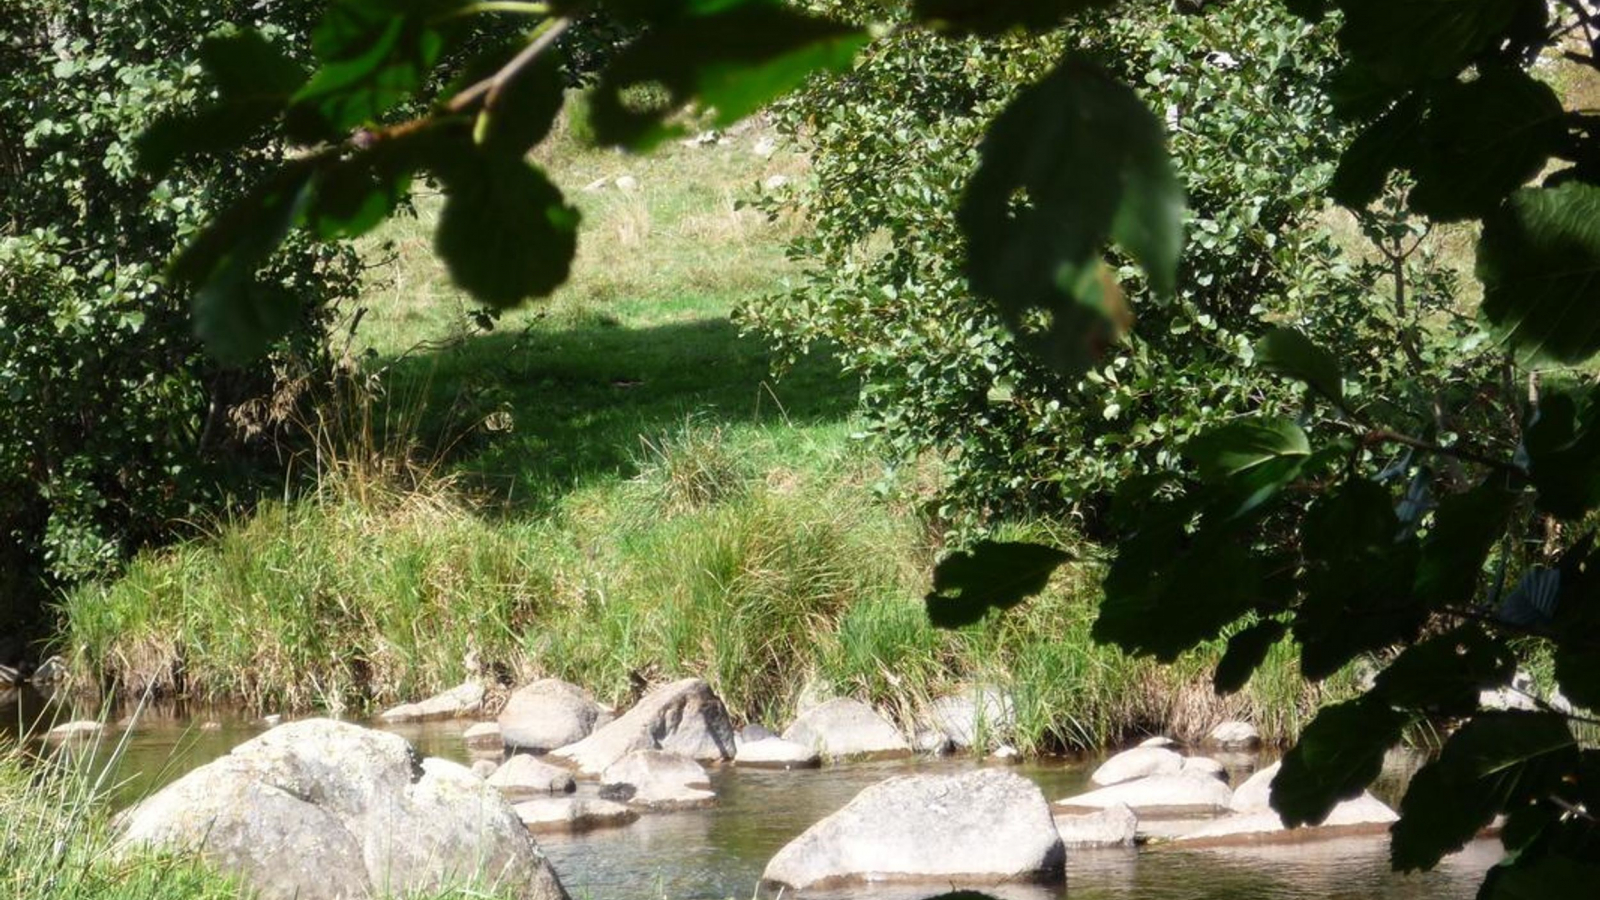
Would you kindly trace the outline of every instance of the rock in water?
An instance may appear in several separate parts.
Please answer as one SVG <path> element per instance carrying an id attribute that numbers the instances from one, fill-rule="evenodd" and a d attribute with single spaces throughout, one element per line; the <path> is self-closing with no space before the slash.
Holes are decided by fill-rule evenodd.
<path id="1" fill-rule="evenodd" d="M 1154 736 L 1141 742 L 1137 747 L 1171 748 L 1177 746 L 1178 742 L 1171 738 L 1166 736 Z"/>
<path id="2" fill-rule="evenodd" d="M 819 754 L 808 747 L 776 737 L 752 741 L 748 739 L 741 743 L 734 761 L 737 766 L 754 768 L 787 769 L 816 767 L 821 763 Z"/>
<path id="3" fill-rule="evenodd" d="M 559 793 L 569 793 L 575 790 L 575 781 L 570 771 L 540 761 L 531 756 L 518 754 L 502 763 L 487 780 L 489 784 L 497 789 L 510 800 L 528 799 Z"/>
<path id="4" fill-rule="evenodd" d="M 1099 848 L 1132 846 L 1136 838 L 1138 819 L 1132 809 L 1123 804 L 1117 804 L 1099 812 L 1077 815 L 1059 815 L 1054 818 L 1064 845 L 1069 848 Z"/>
<path id="5" fill-rule="evenodd" d="M 1038 788 L 1025 778 L 1003 770 L 983 769 L 956 775 L 913 775 L 891 778 L 865 789 L 841 810 L 813 826 L 783 848 L 768 864 L 762 880 L 798 890 L 883 881 L 978 887 L 1014 882 L 1060 883 L 1064 876 L 1065 850 L 1046 802 Z"/>
<path id="6" fill-rule="evenodd" d="M 1226 767 L 1219 761 L 1209 757 L 1196 756 L 1184 758 L 1181 771 L 1183 774 L 1198 773 L 1218 778 L 1227 781 Z"/>
<path id="7" fill-rule="evenodd" d="M 1155 775 L 1176 775 L 1184 768 L 1183 756 L 1169 749 L 1158 747 L 1138 747 L 1117 754 L 1108 759 L 1092 773 L 1090 779 L 1093 784 L 1107 786 Z"/>
<path id="8" fill-rule="evenodd" d="M 1235 812 L 1256 812 L 1270 809 L 1270 784 L 1281 768 L 1281 762 L 1274 763 L 1255 772 L 1234 791 L 1228 807 Z"/>
<path id="9" fill-rule="evenodd" d="M 1232 793 L 1224 782 L 1205 773 L 1190 772 L 1174 775 L 1156 775 L 1116 784 L 1059 801 L 1056 805 L 1069 811 L 1103 809 L 1125 804 L 1141 816 L 1216 814 L 1228 809 Z"/>
<path id="10" fill-rule="evenodd" d="M 1180 837 L 1176 840 L 1195 845 L 1226 846 L 1244 843 L 1263 843 L 1317 840 L 1366 834 L 1373 835 L 1387 833 L 1389 825 L 1400 818 L 1395 812 L 1367 791 L 1356 798 L 1338 803 L 1320 825 L 1286 829 L 1277 813 L 1270 809 L 1236 813 L 1214 820 Z"/>
<path id="11" fill-rule="evenodd" d="M 578 687 L 556 679 L 543 679 L 520 688 L 511 695 L 498 719 L 502 741 L 506 748 L 541 754 L 578 742 L 612 720 L 610 711 L 596 703 L 589 693 Z"/>
<path id="12" fill-rule="evenodd" d="M 235 748 L 231 753 L 182 777 L 117 817 L 119 852 L 138 846 L 198 850 L 207 861 L 238 876 L 265 900 L 354 900 L 378 893 L 429 893 L 469 881 L 518 900 L 567 900 L 566 892 L 510 805 L 492 788 L 461 765 L 438 759 L 422 760 L 401 737 L 323 718 L 285 724 Z"/>
<path id="13" fill-rule="evenodd" d="M 83 720 L 70 722 L 52 727 L 46 736 L 48 739 L 61 741 L 68 740 L 88 740 L 100 737 L 106 731 L 103 723 L 91 720 Z"/>
<path id="14" fill-rule="evenodd" d="M 579 742 L 556 750 L 550 755 L 573 765 L 586 775 L 597 776 L 628 754 L 640 750 L 667 750 L 700 761 L 720 761 L 735 756 L 735 733 L 723 703 L 703 680 L 685 679 L 664 686 L 650 693 L 624 715 Z"/>
<path id="15" fill-rule="evenodd" d="M 483 685 L 475 682 L 467 682 L 450 690 L 421 701 L 394 707 L 382 713 L 380 717 L 384 722 L 393 723 L 459 718 L 475 715 L 481 710 L 486 693 Z"/>
<path id="16" fill-rule="evenodd" d="M 654 750 L 643 750 L 631 753 L 606 769 L 601 776 L 603 797 L 644 809 L 661 810 L 693 808 L 710 804 L 715 799 L 707 773 L 697 762 L 679 754 Z"/>
<path id="17" fill-rule="evenodd" d="M 640 814 L 624 805 L 603 799 L 583 798 L 550 798 L 530 801 L 518 804 L 515 811 L 529 830 L 536 833 L 576 833 L 628 825 L 636 821 Z"/>
<path id="18" fill-rule="evenodd" d="M 1241 721 L 1228 721 L 1218 725 L 1208 734 L 1208 741 L 1215 745 L 1226 748 L 1248 748 L 1260 745 L 1260 737 L 1256 728 L 1249 723 Z"/>
<path id="19" fill-rule="evenodd" d="M 931 725 L 946 734 L 957 748 L 966 749 L 977 743 L 980 733 L 992 743 L 1009 736 L 1015 721 L 1014 709 L 1009 697 L 994 687 L 971 687 L 960 693 L 935 700 L 928 709 L 928 720 Z"/>
<path id="20" fill-rule="evenodd" d="M 911 747 L 894 727 L 869 706 L 857 700 L 843 698 L 829 701 L 801 715 L 783 734 L 784 739 L 813 749 L 829 758 L 865 757 L 872 758 L 886 758 L 910 755 Z"/>
<path id="21" fill-rule="evenodd" d="M 494 722 L 482 722 L 473 725 L 465 730 L 463 734 L 463 740 L 469 751 L 475 754 L 499 755 L 503 753 L 504 747 L 500 726 Z"/>

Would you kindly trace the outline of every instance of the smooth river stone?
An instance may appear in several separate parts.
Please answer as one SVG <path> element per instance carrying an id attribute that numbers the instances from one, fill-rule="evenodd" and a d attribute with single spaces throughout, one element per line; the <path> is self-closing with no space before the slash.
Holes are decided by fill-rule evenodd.
<path id="1" fill-rule="evenodd" d="M 842 698 L 829 701 L 801 715 L 783 734 L 783 739 L 808 747 L 831 759 L 852 758 L 887 758 L 911 755 L 911 748 L 895 727 L 866 704 L 852 699 Z"/>
<path id="2" fill-rule="evenodd" d="M 1182 771 L 1184 763 L 1183 757 L 1175 751 L 1160 747 L 1137 747 L 1117 754 L 1109 758 L 1091 774 L 1090 781 L 1096 785 L 1107 786 L 1155 775 L 1175 775 Z"/>

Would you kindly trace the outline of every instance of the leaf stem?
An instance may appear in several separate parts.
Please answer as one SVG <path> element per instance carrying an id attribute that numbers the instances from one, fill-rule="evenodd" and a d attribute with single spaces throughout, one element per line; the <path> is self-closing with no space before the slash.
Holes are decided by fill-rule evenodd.
<path id="1" fill-rule="evenodd" d="M 462 112 L 482 98 L 486 107 L 492 107 L 503 89 L 524 68 L 530 64 L 553 45 L 572 23 L 569 18 L 551 19 L 543 24 L 534 38 L 508 63 L 492 75 L 466 88 L 451 99 L 446 107 L 452 112 Z"/>

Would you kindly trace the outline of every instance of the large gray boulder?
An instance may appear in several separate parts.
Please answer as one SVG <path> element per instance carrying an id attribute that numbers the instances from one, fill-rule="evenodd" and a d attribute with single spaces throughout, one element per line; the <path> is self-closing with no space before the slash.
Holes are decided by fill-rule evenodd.
<path id="1" fill-rule="evenodd" d="M 1057 808 L 1070 812 L 1104 809 L 1125 804 L 1141 817 L 1205 815 L 1218 814 L 1228 809 L 1233 794 L 1226 783 L 1204 772 L 1181 772 L 1175 775 L 1156 775 L 1120 783 L 1058 801 Z"/>
<path id="2" fill-rule="evenodd" d="M 541 754 L 581 741 L 613 719 L 611 712 L 598 704 L 588 692 L 576 686 L 557 679 L 543 679 L 520 688 L 511 694 L 498 719 L 503 745 L 509 749 Z"/>
<path id="3" fill-rule="evenodd" d="M 1064 876 L 1065 851 L 1047 803 L 1035 784 L 1020 776 L 1000 769 L 981 769 L 955 775 L 910 775 L 891 778 L 863 790 L 846 807 L 812 826 L 778 852 L 765 869 L 763 881 L 799 890 L 838 887 L 867 882 L 925 882 L 948 886 L 984 886 L 1012 882 L 1060 882 Z"/>
<path id="4" fill-rule="evenodd" d="M 992 744 L 1010 735 L 1015 723 L 1014 707 L 1009 697 L 997 688 L 973 686 L 957 694 L 935 700 L 927 709 L 927 722 L 948 737 L 956 748 L 966 749 L 975 745 L 981 735 Z"/>
<path id="5" fill-rule="evenodd" d="M 1183 757 L 1175 751 L 1162 747 L 1147 747 L 1141 746 L 1117 754 L 1109 758 L 1091 774 L 1090 781 L 1096 785 L 1107 786 L 1155 775 L 1177 775 L 1185 766 Z"/>
<path id="6" fill-rule="evenodd" d="M 487 779 L 487 783 L 497 789 L 507 798 L 514 801 L 561 793 L 569 793 L 575 790 L 576 784 L 570 771 L 541 761 L 529 755 L 519 754 L 511 757 L 498 767 Z"/>
<path id="7" fill-rule="evenodd" d="M 1281 762 L 1274 763 L 1255 772 L 1235 789 L 1230 800 L 1229 808 L 1235 812 L 1256 812 L 1270 809 L 1270 784 L 1281 768 Z"/>
<path id="8" fill-rule="evenodd" d="M 419 702 L 399 705 L 381 713 L 380 718 L 387 723 L 415 722 L 468 717 L 481 711 L 486 693 L 484 686 L 476 682 L 468 682 Z"/>
<path id="9" fill-rule="evenodd" d="M 897 729 L 865 703 L 852 699 L 842 698 L 829 701 L 802 714 L 783 734 L 783 739 L 808 747 L 829 758 L 888 758 L 911 755 L 911 747 Z"/>
<path id="10" fill-rule="evenodd" d="M 735 732 L 723 703 L 703 680 L 685 679 L 657 688 L 625 714 L 577 743 L 554 751 L 550 756 L 573 766 L 586 775 L 599 776 L 610 766 L 629 754 L 641 750 L 666 750 L 700 761 L 722 761 L 735 756 Z"/>
<path id="11" fill-rule="evenodd" d="M 740 742 L 734 761 L 736 766 L 754 768 L 781 769 L 812 768 L 820 765 L 820 755 L 809 747 L 777 737 L 770 737 L 752 741 L 747 739 Z"/>
<path id="12" fill-rule="evenodd" d="M 708 805 L 715 799 L 707 772 L 695 761 L 679 754 L 655 750 L 641 750 L 629 754 L 605 769 L 601 776 L 603 797 L 639 808 L 653 810 L 687 809 Z"/>
<path id="13" fill-rule="evenodd" d="M 238 876 L 264 900 L 362 900 L 376 894 L 429 893 L 465 882 L 494 887 L 503 896 L 527 900 L 567 900 L 566 892 L 511 807 L 496 791 L 459 764 L 437 759 L 422 760 L 401 737 L 331 720 L 313 719 L 283 725 L 235 748 L 228 755 L 196 769 L 117 817 L 119 852 L 141 847 L 198 851 L 206 860 Z"/>

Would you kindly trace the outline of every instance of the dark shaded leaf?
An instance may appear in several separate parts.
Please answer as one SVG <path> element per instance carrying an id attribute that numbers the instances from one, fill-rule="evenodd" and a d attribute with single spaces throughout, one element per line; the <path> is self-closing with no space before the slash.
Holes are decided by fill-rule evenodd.
<path id="1" fill-rule="evenodd" d="M 1222 629 L 1252 609 L 1262 583 L 1258 566 L 1245 544 L 1227 529 L 1217 528 L 1205 531 L 1185 546 L 1181 526 L 1174 525 L 1145 532 L 1119 545 L 1118 554 L 1104 582 L 1105 596 L 1092 632 L 1094 640 L 1113 643 L 1130 652 L 1169 661 L 1203 641 L 1217 636 Z"/>
<path id="2" fill-rule="evenodd" d="M 444 183 L 447 195 L 435 237 L 436 251 L 445 262 L 455 282 L 481 302 L 502 308 L 516 305 L 529 298 L 547 295 L 566 280 L 575 250 L 578 212 L 566 204 L 560 192 L 540 171 L 520 159 L 497 154 L 474 153 L 469 144 L 456 152 L 438 154 L 433 167 Z"/>
<path id="3" fill-rule="evenodd" d="M 1335 404 L 1343 403 L 1343 383 L 1339 365 L 1332 355 L 1314 343 L 1300 331 L 1285 327 L 1273 327 L 1255 345 L 1256 362 L 1270 371 L 1303 382 Z"/>
<path id="4" fill-rule="evenodd" d="M 914 0 L 913 9 L 917 18 L 931 23 L 935 28 L 963 33 L 996 34 L 1018 27 L 1041 29 L 1054 27 L 1068 17 L 1091 8 L 1109 5 L 1117 0 Z"/>
<path id="5" fill-rule="evenodd" d="M 682 130 L 665 120 L 691 101 L 715 110 L 714 123 L 722 126 L 734 123 L 795 86 L 816 70 L 845 70 L 869 37 L 861 28 L 769 3 L 746 3 L 725 10 L 708 5 L 707 13 L 660 24 L 623 50 L 602 74 L 591 96 L 591 117 L 599 143 L 645 150 Z M 630 100 L 630 92 L 643 90 L 665 95 L 638 101 Z"/>
<path id="6" fill-rule="evenodd" d="M 297 105 L 313 109 L 333 131 L 340 132 L 377 120 L 382 114 L 420 89 L 447 46 L 448 36 L 439 15 L 464 5 L 468 0 L 336 0 L 312 34 L 313 49 L 321 65 L 293 99 Z"/>
<path id="7" fill-rule="evenodd" d="M 1600 504 L 1600 428 L 1596 428 L 1597 406 L 1595 393 L 1579 398 L 1556 388 L 1540 397 L 1537 415 L 1524 434 L 1524 447 L 1527 454 L 1529 477 L 1537 491 L 1537 504 L 1540 509 L 1557 517 L 1571 520 L 1580 519 Z"/>
<path id="8" fill-rule="evenodd" d="M 207 37 L 200 45 L 199 54 L 202 65 L 217 86 L 224 100 L 239 101 L 262 99 L 286 100 L 304 85 L 308 76 L 305 69 L 257 31 L 250 29 L 239 29 Z"/>
<path id="9" fill-rule="evenodd" d="M 1506 197 L 1536 176 L 1565 139 L 1564 110 L 1553 89 L 1519 69 L 1494 67 L 1467 83 L 1454 82 L 1435 92 L 1420 133 L 1420 143 L 1412 169 L 1417 181 L 1409 196 L 1410 205 L 1417 213 L 1442 222 L 1484 216 L 1498 207 Z"/>
<path id="10" fill-rule="evenodd" d="M 1486 220 L 1477 258 L 1477 273 L 1485 288 L 1482 311 L 1498 336 L 1509 344 L 1523 361 L 1549 359 L 1565 363 L 1578 363 L 1600 350 L 1600 188 L 1580 183 L 1569 183 L 1553 188 L 1532 188 L 1515 191 L 1507 205 Z"/>
<path id="11" fill-rule="evenodd" d="M 364 234 L 381 223 L 408 194 L 415 170 L 428 165 L 435 155 L 464 151 L 442 131 L 426 130 L 387 139 L 322 168 L 317 177 L 315 193 L 307 212 L 307 226 L 322 239 L 348 239 Z"/>
<path id="12" fill-rule="evenodd" d="M 1103 270 L 1100 255 L 1108 241 L 1116 242 L 1142 265 L 1153 288 L 1160 294 L 1173 294 L 1182 242 L 1183 194 L 1165 147 L 1161 123 L 1129 88 L 1087 63 L 1068 60 L 1039 82 L 1023 90 L 992 125 L 981 147 L 982 161 L 967 188 L 957 217 L 968 244 L 968 275 L 975 292 L 995 300 L 1009 325 L 1027 349 L 1061 373 L 1075 376 L 1098 354 L 1095 344 L 1123 326 L 1120 291 Z M 1033 325 L 1042 316 L 1042 336 Z"/>
<path id="13" fill-rule="evenodd" d="M 179 160 L 190 155 L 219 154 L 235 150 L 274 121 L 282 109 L 282 102 L 262 101 L 223 104 L 161 118 L 140 134 L 134 145 L 139 169 L 157 179 L 166 177 Z"/>
<path id="14" fill-rule="evenodd" d="M 1337 803 L 1360 795 L 1381 771 L 1384 754 L 1398 741 L 1409 717 L 1372 698 L 1362 698 L 1323 708 L 1302 733 L 1296 745 L 1283 759 L 1281 769 L 1271 784 L 1271 804 L 1288 827 L 1320 824 Z"/>
<path id="15" fill-rule="evenodd" d="M 930 621 L 940 628 L 957 628 L 980 621 L 990 609 L 1009 609 L 1043 590 L 1056 569 L 1071 559 L 1071 555 L 1055 548 L 1033 544 L 984 541 L 967 551 L 951 555 L 937 565 L 934 573 L 933 589 L 925 599 Z"/>
<path id="16" fill-rule="evenodd" d="M 563 103 L 565 82 L 560 61 L 556 54 L 549 53 L 521 69 L 493 99 L 493 103 L 480 112 L 476 132 L 478 143 L 489 151 L 519 157 L 526 154 L 549 134 Z"/>
<path id="17" fill-rule="evenodd" d="M 1400 806 L 1401 819 L 1392 828 L 1391 859 L 1395 869 L 1406 871 L 1433 868 L 1444 855 L 1462 847 L 1497 814 L 1554 792 L 1579 763 L 1578 748 L 1564 718 L 1556 714 L 1516 711 L 1481 712 L 1449 738 L 1437 759 L 1416 773 Z"/>
<path id="18" fill-rule="evenodd" d="M 1445 498 L 1436 510 L 1432 527 L 1422 544 L 1416 572 L 1415 593 L 1420 603 L 1432 608 L 1453 603 L 1468 604 L 1474 602 L 1485 559 L 1496 541 L 1501 537 L 1518 500 L 1518 493 L 1505 487 L 1501 476 L 1492 477 L 1470 491 Z"/>
<path id="19" fill-rule="evenodd" d="M 1568 642 L 1558 645 L 1555 655 L 1554 672 L 1557 684 L 1563 696 L 1576 705 L 1592 710 L 1600 710 L 1600 650 L 1590 645 L 1579 645 Z"/>
<path id="20" fill-rule="evenodd" d="M 1512 23 L 1518 11 L 1519 0 L 1339 0 L 1345 19 L 1337 35 L 1341 48 L 1377 79 L 1391 84 L 1409 86 L 1455 76 L 1478 54 L 1493 45 Z"/>
<path id="21" fill-rule="evenodd" d="M 1600 881 L 1600 865 L 1593 861 L 1581 860 L 1562 854 L 1543 854 L 1529 857 L 1517 856 L 1490 869 L 1477 896 L 1479 900 L 1550 900 L 1554 898 L 1575 898 L 1592 895 Z"/>
<path id="22" fill-rule="evenodd" d="M 1310 444 L 1305 434 L 1292 420 L 1265 416 L 1255 416 L 1213 428 L 1192 439 L 1184 448 L 1184 455 L 1196 463 L 1202 479 L 1213 484 L 1221 483 L 1278 460 L 1302 460 L 1310 456 Z"/>
<path id="23" fill-rule="evenodd" d="M 1474 623 L 1431 638 L 1408 648 L 1378 676 L 1373 693 L 1392 706 L 1451 717 L 1465 716 L 1477 711 L 1480 691 L 1509 683 L 1516 669 L 1516 658 L 1504 641 L 1490 636 Z"/>
<path id="24" fill-rule="evenodd" d="M 1227 648 L 1215 671 L 1213 680 L 1215 692 L 1220 695 L 1231 694 L 1243 688 L 1255 671 L 1265 660 L 1273 645 L 1283 638 L 1287 631 L 1287 624 L 1277 620 L 1267 620 L 1251 626 L 1235 634 L 1229 639 Z"/>
<path id="25" fill-rule="evenodd" d="M 1337 202 L 1353 210 L 1361 210 L 1376 200 L 1381 194 L 1391 173 L 1398 168 L 1410 168 L 1417 155 L 1417 142 L 1425 106 L 1420 95 L 1412 94 L 1403 99 L 1377 120 L 1365 128 L 1342 154 L 1330 187 L 1330 193 Z"/>

